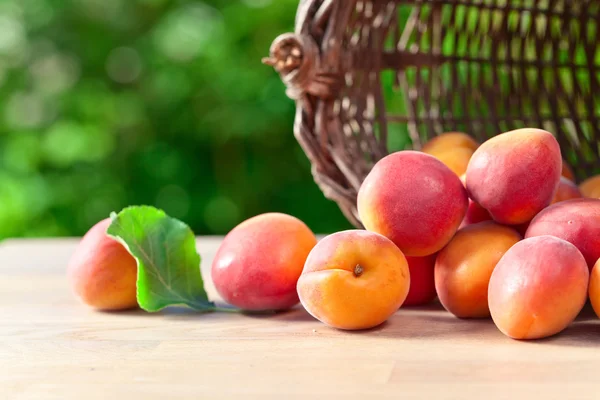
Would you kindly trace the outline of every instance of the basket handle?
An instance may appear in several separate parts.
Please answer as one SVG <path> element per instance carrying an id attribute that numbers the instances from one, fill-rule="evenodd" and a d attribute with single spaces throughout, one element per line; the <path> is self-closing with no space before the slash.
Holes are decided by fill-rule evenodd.
<path id="1" fill-rule="evenodd" d="M 307 93 L 322 99 L 333 98 L 340 88 L 342 83 L 342 78 L 341 74 L 327 71 L 323 68 L 318 47 L 314 40 L 309 36 L 305 34 L 286 33 L 277 37 L 272 44 L 270 50 L 270 56 L 261 60 L 264 64 L 272 66 L 280 75 L 287 88 L 286 93 L 290 98 L 295 100 L 301 98 L 303 94 Z"/>

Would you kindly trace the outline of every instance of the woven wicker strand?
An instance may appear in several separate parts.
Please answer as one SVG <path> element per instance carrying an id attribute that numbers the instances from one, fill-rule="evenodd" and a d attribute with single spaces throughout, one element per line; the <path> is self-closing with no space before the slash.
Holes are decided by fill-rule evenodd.
<path id="1" fill-rule="evenodd" d="M 314 179 L 327 197 L 337 202 L 345 215 L 355 226 L 361 226 L 356 207 L 356 195 L 362 181 L 376 162 L 390 152 L 406 148 L 420 149 L 422 142 L 447 131 L 465 131 L 481 141 L 500 133 L 526 126 L 543 128 L 555 134 L 565 157 L 571 163 L 580 179 L 600 172 L 600 40 L 600 0 L 369 0 L 301 0 L 297 11 L 295 31 L 276 38 L 264 63 L 274 66 L 287 87 L 287 95 L 296 101 L 295 135 L 311 162 Z M 410 141 L 400 148 L 389 145 L 408 135 Z"/>

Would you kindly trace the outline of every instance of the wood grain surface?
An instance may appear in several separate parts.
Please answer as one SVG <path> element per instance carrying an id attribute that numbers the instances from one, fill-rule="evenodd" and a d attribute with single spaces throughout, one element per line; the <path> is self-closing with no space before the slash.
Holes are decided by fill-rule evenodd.
<path id="1" fill-rule="evenodd" d="M 121 313 L 95 312 L 78 303 L 69 290 L 65 277 L 65 266 L 77 240 L 10 240 L 0 244 L 0 399 L 280 399 L 418 399 L 554 399 L 600 399 L 600 323 L 588 307 L 570 328 L 556 337 L 536 342 L 519 342 L 504 337 L 489 320 L 468 321 L 455 319 L 437 305 L 419 309 L 402 309 L 380 328 L 363 332 L 343 332 L 323 326 L 300 308 L 272 316 L 252 316 L 221 314 L 198 315 L 181 307 L 150 315 L 138 310 Z M 203 261 L 203 271 L 211 299 L 217 297 L 209 278 L 210 262 L 219 242 L 219 238 L 199 238 L 198 242 Z"/>

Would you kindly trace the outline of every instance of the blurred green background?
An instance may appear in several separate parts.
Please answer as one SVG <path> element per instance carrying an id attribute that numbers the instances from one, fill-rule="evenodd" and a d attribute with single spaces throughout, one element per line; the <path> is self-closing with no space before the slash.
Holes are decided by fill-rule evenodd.
<path id="1" fill-rule="evenodd" d="M 293 29 L 298 0 L 0 0 L 0 238 L 80 235 L 111 212 L 133 204 L 151 204 L 188 223 L 197 234 L 223 234 L 243 220 L 260 213 L 272 211 L 285 212 L 304 220 L 315 232 L 324 233 L 351 227 L 334 203 L 324 198 L 311 176 L 309 162 L 292 134 L 294 103 L 285 96 L 283 84 L 273 69 L 260 64 L 275 36 Z M 510 1 L 516 8 L 504 17 L 501 11 L 480 10 L 479 3 L 444 6 L 440 21 L 448 30 L 442 44 L 442 55 L 490 59 L 494 54 L 497 64 L 462 61 L 442 65 L 436 73 L 448 94 L 440 98 L 440 116 L 450 110 L 458 122 L 443 128 L 474 133 L 475 126 L 459 119 L 466 116 L 488 117 L 491 109 L 483 101 L 485 89 L 504 99 L 494 113 L 505 116 L 501 131 L 527 126 L 519 115 L 535 115 L 534 108 L 551 124 L 539 126 L 555 132 L 552 101 L 557 102 L 563 131 L 572 133 L 579 150 L 563 145 L 563 156 L 575 167 L 581 158 L 592 165 L 599 157 L 588 105 L 598 97 L 590 85 L 592 72 L 584 44 L 595 43 L 598 29 L 593 17 L 579 23 L 576 17 L 533 18 L 529 12 L 521 12 L 521 0 Z M 408 97 L 395 85 L 394 71 L 386 70 L 381 76 L 387 113 L 406 116 Z M 562 64 L 572 60 L 577 68 L 559 68 L 557 76 L 549 69 L 527 70 L 528 86 L 539 90 L 531 94 L 512 58 Z M 392 152 L 411 146 L 406 123 L 389 123 L 388 148 Z M 502 26 L 515 38 L 534 31 L 533 39 L 515 40 L 493 49 L 488 39 L 490 26 Z M 433 80 L 429 70 L 412 67 L 405 69 L 408 87 Z M 411 106 L 422 117 L 418 130 L 424 141 L 430 109 L 419 95 Z M 431 34 L 413 35 L 406 42 L 427 52 L 431 45 Z M 536 49 L 537 32 L 546 32 L 561 45 Z M 414 8 L 406 4 L 398 6 L 398 24 L 403 27 Z M 488 136 L 500 133 L 488 118 L 479 133 Z M 432 11 L 431 5 L 423 4 L 418 15 L 425 25 Z M 587 118 L 574 132 L 573 114 Z M 460 91 L 479 94 L 452 101 Z M 390 36 L 385 46 L 395 48 L 395 40 Z M 593 63 L 600 66 L 600 52 L 595 53 Z M 560 94 L 556 96 L 540 95 L 540 90 Z M 550 3 L 539 1 L 539 7 L 548 8 Z"/>
<path id="2" fill-rule="evenodd" d="M 302 219 L 317 233 L 350 227 L 334 203 L 325 199 L 311 178 L 310 165 L 292 134 L 294 103 L 285 96 L 283 84 L 271 68 L 259 64 L 262 57 L 267 55 L 271 41 L 280 33 L 292 30 L 298 0 L 1 0 L 0 5 L 0 238 L 15 237 L 80 235 L 98 221 L 130 204 L 152 204 L 187 222 L 197 234 L 223 234 L 245 218 L 267 211 L 287 212 Z"/>

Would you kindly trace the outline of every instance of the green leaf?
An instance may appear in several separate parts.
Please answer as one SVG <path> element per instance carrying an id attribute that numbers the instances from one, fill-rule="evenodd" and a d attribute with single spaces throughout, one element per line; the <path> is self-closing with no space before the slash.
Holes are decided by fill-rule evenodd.
<path id="1" fill-rule="evenodd" d="M 191 229 L 184 223 L 167 215 L 161 210 L 148 206 L 135 206 L 126 208 L 119 213 L 111 215 L 112 221 L 106 233 L 121 242 L 136 259 L 138 264 L 137 291 L 137 299 L 141 308 L 149 312 L 156 312 L 170 305 L 186 305 L 198 311 L 206 312 L 218 310 L 213 303 L 208 300 L 200 270 L 200 257 L 196 250 L 195 237 Z"/>

